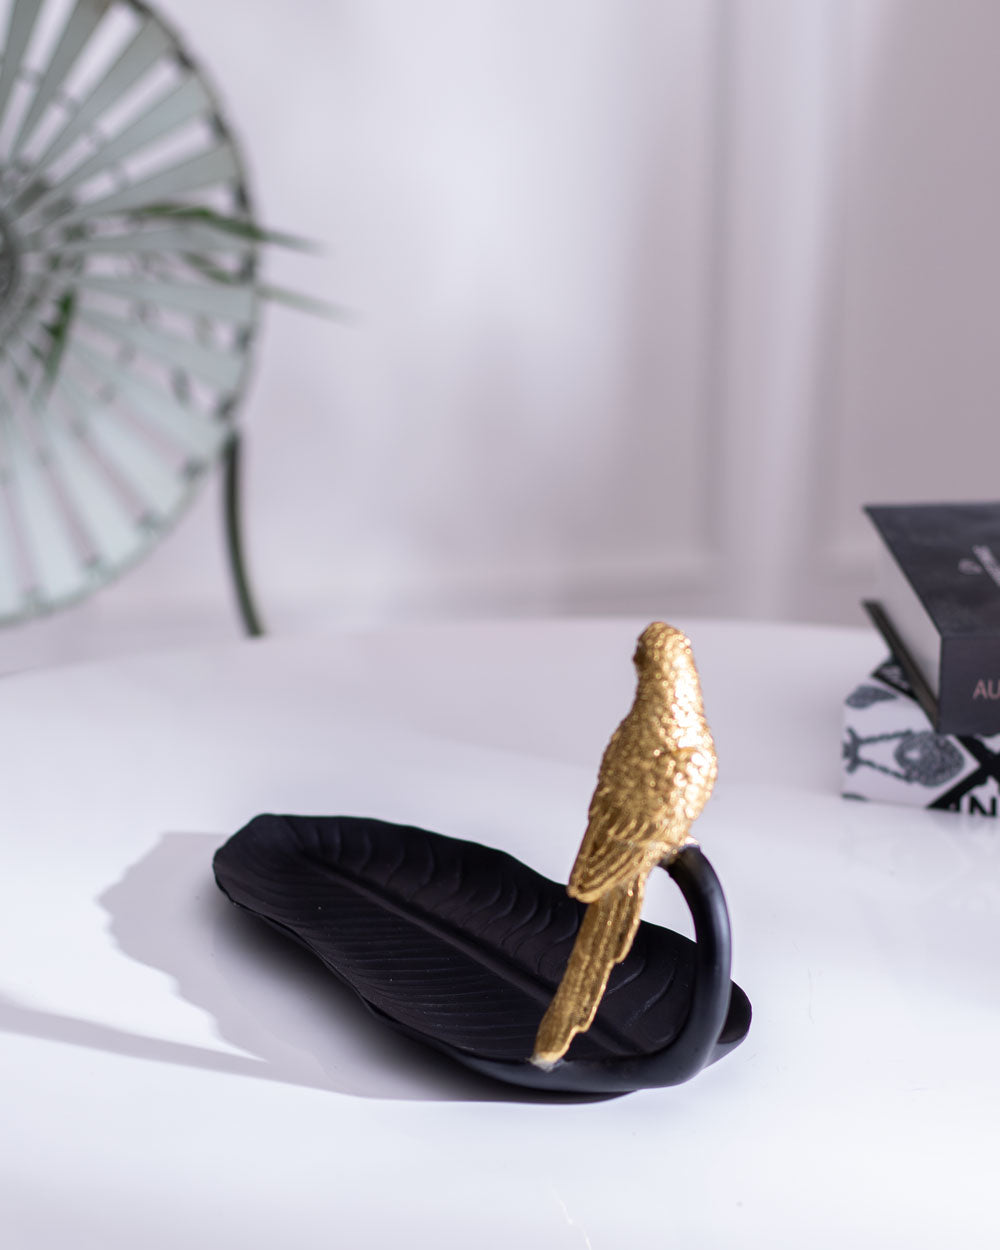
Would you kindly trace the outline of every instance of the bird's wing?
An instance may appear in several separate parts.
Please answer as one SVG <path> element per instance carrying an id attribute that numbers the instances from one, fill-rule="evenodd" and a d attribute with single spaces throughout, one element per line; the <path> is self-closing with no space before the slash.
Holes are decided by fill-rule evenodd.
<path id="1" fill-rule="evenodd" d="M 625 883 L 639 871 L 646 850 L 655 839 L 655 827 L 647 821 L 630 817 L 613 798 L 611 802 L 602 801 L 608 796 L 595 794 L 585 835 L 570 876 L 569 892 L 579 899 L 600 894 L 617 885 Z"/>
<path id="2" fill-rule="evenodd" d="M 683 844 L 692 822 L 706 800 L 714 778 L 714 764 L 706 776 L 707 757 L 699 747 L 676 750 L 664 764 L 654 787 L 640 775 L 625 784 L 602 776 L 590 805 L 588 825 L 570 877 L 569 892 L 587 902 L 616 886 L 629 881 L 658 858 Z"/>

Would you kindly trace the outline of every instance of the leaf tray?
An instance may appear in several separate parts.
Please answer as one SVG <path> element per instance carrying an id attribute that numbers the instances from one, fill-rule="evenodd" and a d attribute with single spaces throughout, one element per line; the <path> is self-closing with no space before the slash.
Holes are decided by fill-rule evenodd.
<path id="1" fill-rule="evenodd" d="M 697 942 L 643 921 L 628 957 L 615 967 L 592 1028 L 575 1038 L 566 1057 L 547 1071 L 530 1062 L 536 1030 L 564 971 L 585 907 L 552 882 L 505 852 L 419 829 L 366 818 L 260 815 L 229 839 L 214 855 L 217 885 L 231 901 L 305 945 L 386 1024 L 443 1052 L 464 1065 L 509 1083 L 545 1090 L 607 1094 L 680 1083 L 736 1046 L 748 1032 L 752 1010 L 744 992 L 729 980 L 730 944 L 728 916 L 719 881 L 698 847 L 686 847 L 667 867 L 692 911 Z"/>

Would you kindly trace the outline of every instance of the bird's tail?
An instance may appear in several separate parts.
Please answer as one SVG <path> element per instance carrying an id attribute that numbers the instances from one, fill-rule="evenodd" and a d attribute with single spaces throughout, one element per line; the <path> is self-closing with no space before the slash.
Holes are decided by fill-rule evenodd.
<path id="1" fill-rule="evenodd" d="M 645 878 L 640 877 L 610 890 L 588 906 L 560 985 L 540 1024 L 531 1061 L 544 1069 L 551 1068 L 566 1052 L 576 1033 L 587 1030 L 593 1021 L 614 964 L 621 961 L 629 951 L 638 925 L 642 908 Z"/>

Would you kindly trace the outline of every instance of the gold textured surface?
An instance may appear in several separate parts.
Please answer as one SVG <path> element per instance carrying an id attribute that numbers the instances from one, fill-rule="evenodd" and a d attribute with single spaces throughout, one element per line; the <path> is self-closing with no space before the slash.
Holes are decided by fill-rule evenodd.
<path id="1" fill-rule="evenodd" d="M 693 841 L 689 831 L 711 793 L 718 769 L 714 745 L 704 714 L 699 680 L 687 636 L 667 625 L 656 621 L 641 634 L 633 659 L 639 676 L 634 703 L 605 750 L 589 812 L 588 825 L 567 886 L 569 894 L 588 905 L 562 980 L 538 1030 L 532 1062 L 544 1068 L 552 1067 L 566 1052 L 574 1036 L 591 1026 L 613 966 L 627 956 L 639 924 L 646 882 L 653 868 Z"/>

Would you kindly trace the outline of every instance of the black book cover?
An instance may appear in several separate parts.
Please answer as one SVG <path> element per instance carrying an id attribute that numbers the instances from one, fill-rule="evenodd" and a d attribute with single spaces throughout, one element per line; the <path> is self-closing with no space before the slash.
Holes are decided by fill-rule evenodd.
<path id="1" fill-rule="evenodd" d="M 903 577 L 881 599 L 882 632 L 905 668 L 918 675 L 914 686 L 938 733 L 988 735 L 1000 732 L 1000 502 L 869 506 L 865 508 Z"/>

